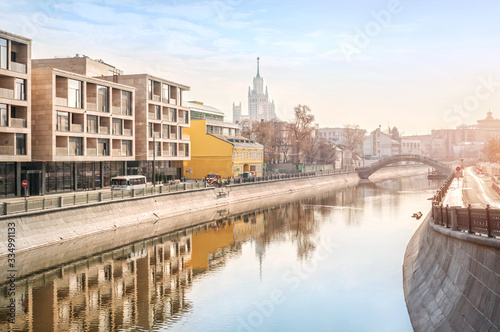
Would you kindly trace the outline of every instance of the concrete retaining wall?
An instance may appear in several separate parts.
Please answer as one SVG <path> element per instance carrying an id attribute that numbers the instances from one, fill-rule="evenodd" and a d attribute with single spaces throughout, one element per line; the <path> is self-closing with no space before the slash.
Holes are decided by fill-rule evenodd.
<path id="1" fill-rule="evenodd" d="M 210 219 L 218 209 L 233 208 L 242 203 L 243 207 L 238 209 L 243 213 L 249 202 L 266 200 L 282 195 L 289 195 L 300 192 L 310 192 L 356 185 L 359 179 L 356 173 L 351 173 L 257 183 L 234 185 L 222 190 L 210 188 L 201 190 L 164 194 L 156 196 L 142 197 L 111 202 L 104 202 L 82 206 L 72 206 L 56 210 L 34 212 L 2 219 L 0 225 L 0 239 L 8 239 L 7 227 L 12 222 L 16 224 L 15 245 L 17 254 L 52 244 L 57 244 L 74 239 L 138 225 L 155 225 L 154 229 L 149 228 L 150 233 L 135 233 L 135 241 L 146 236 L 151 236 L 161 231 L 166 232 L 191 226 L 208 220 L 191 217 L 197 213 L 209 211 L 203 215 Z M 374 181 L 419 173 L 427 170 L 420 167 L 395 167 L 375 173 Z M 5 258 L 8 253 L 7 240 L 0 242 L 0 258 Z"/>
<path id="2" fill-rule="evenodd" d="M 500 331 L 500 249 L 498 245 L 500 241 L 448 230 L 439 226 L 433 227 L 429 224 L 430 216 L 428 216 L 416 232 L 408 244 L 403 265 L 403 278 L 405 298 L 413 327 L 415 331 Z M 470 242 L 468 238 L 475 239 Z"/>

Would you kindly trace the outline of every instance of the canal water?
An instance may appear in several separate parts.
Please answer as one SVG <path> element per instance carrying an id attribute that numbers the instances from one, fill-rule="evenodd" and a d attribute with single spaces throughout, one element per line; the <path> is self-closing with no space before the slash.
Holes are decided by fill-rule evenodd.
<path id="1" fill-rule="evenodd" d="M 406 244 L 422 220 L 412 218 L 413 213 L 420 211 L 426 214 L 431 206 L 429 201 L 438 185 L 427 180 L 425 175 L 319 193 L 308 198 L 235 216 L 221 214 L 220 218 L 189 229 L 121 247 L 86 259 L 63 264 L 16 281 L 15 304 L 9 307 L 11 297 L 5 284 L 0 297 L 0 330 L 6 331 L 327 331 L 412 331 L 404 299 L 402 284 L 402 266 Z M 15 307 L 15 324 L 8 323 L 9 314 Z"/>

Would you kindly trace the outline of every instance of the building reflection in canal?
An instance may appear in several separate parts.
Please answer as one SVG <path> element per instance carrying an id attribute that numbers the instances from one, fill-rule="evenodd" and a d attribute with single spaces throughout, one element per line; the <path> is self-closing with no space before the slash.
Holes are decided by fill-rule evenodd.
<path id="1" fill-rule="evenodd" d="M 195 227 L 126 246 L 69 264 L 62 263 L 56 268 L 18 280 L 16 284 L 16 315 L 15 324 L 8 324 L 9 305 L 8 286 L 4 284 L 0 304 L 0 331 L 89 331 L 148 330 L 172 326 L 193 310 L 195 300 L 186 295 L 196 279 L 205 274 L 215 273 L 234 257 L 241 255 L 243 243 L 251 242 L 261 264 L 260 276 L 262 277 L 262 259 L 269 243 L 286 242 L 295 243 L 297 261 L 307 261 L 316 249 L 320 223 L 336 209 L 345 209 L 345 225 L 356 225 L 361 222 L 365 201 L 363 197 L 378 195 L 390 189 L 383 186 L 367 185 L 326 192 L 307 199 L 258 210 L 235 216 L 224 210 L 219 211 L 220 218 Z"/>

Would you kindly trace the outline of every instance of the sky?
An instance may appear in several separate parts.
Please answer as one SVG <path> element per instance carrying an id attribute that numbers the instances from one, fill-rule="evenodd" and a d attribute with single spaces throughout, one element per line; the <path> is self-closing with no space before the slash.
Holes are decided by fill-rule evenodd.
<path id="1" fill-rule="evenodd" d="M 293 108 L 300 104 L 310 107 L 320 127 L 342 127 L 347 124 L 356 124 L 369 131 L 396 126 L 403 135 L 426 134 L 436 128 L 453 128 L 461 124 L 474 124 L 491 109 L 494 117 L 500 118 L 500 71 L 498 67 L 500 40 L 499 1 L 424 0 L 278 1 L 208 0 L 204 1 L 68 0 L 19 0 L 0 2 L 0 30 L 32 38 L 32 58 L 49 58 L 79 54 L 111 64 L 128 74 L 147 73 L 190 86 L 184 99 L 200 101 L 224 111 L 227 121 L 232 121 L 232 104 L 242 102 L 243 115 L 248 113 L 247 92 L 256 73 L 256 58 L 260 56 L 260 73 L 268 87 L 270 98 L 275 101 L 277 117 L 282 120 L 293 121 Z"/>

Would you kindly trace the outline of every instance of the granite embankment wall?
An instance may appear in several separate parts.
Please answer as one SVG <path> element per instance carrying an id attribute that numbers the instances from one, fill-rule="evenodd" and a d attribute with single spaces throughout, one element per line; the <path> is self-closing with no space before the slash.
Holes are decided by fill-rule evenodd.
<path id="1" fill-rule="evenodd" d="M 65 242 L 89 236 L 97 237 L 97 235 L 111 231 L 116 232 L 123 229 L 119 238 L 106 236 L 110 247 L 114 241 L 134 241 L 202 223 L 220 217 L 220 210 L 224 209 L 226 213 L 239 213 L 258 208 L 258 204 L 270 202 L 276 197 L 292 199 L 298 194 L 305 195 L 321 190 L 327 190 L 356 185 L 359 179 L 356 173 L 349 173 L 303 178 L 235 185 L 222 189 L 228 193 L 220 195 L 213 188 L 175 193 L 167 193 L 154 196 L 133 198 L 118 201 L 106 202 L 22 214 L 1 218 L 0 223 L 0 261 L 6 258 L 8 251 L 8 223 L 15 223 L 15 248 L 18 255 L 37 248 L 55 244 L 60 245 Z M 373 181 L 377 181 L 425 172 L 427 168 L 417 167 L 392 167 L 386 170 L 381 170 L 373 175 Z"/>
<path id="2" fill-rule="evenodd" d="M 487 238 L 450 230 L 432 223 L 432 218 L 429 214 L 408 244 L 403 265 L 403 279 L 405 299 L 412 324 L 415 331 L 500 331 L 500 240 Z"/>

